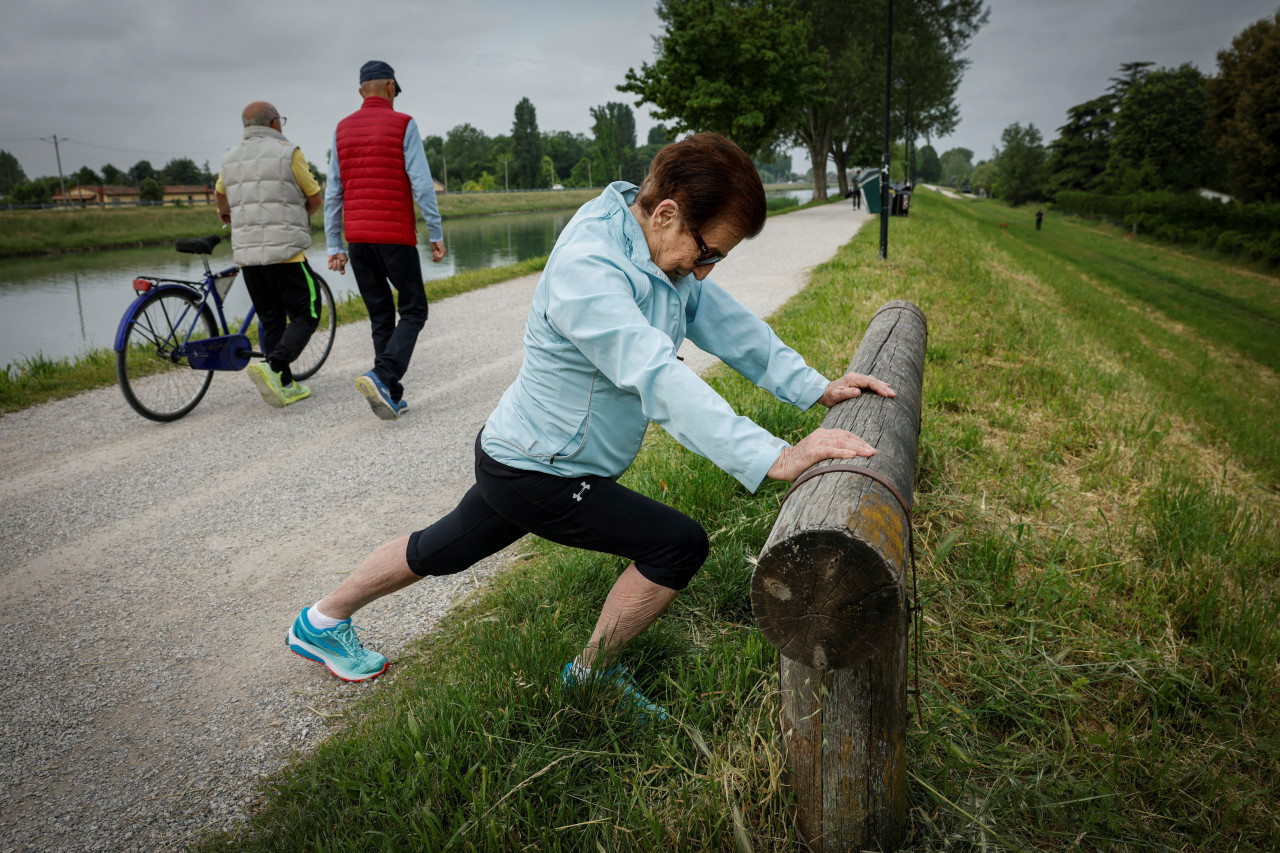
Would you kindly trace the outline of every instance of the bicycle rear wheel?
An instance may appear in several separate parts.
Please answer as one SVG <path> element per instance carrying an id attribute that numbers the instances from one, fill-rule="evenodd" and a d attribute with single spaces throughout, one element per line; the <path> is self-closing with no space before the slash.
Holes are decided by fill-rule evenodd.
<path id="1" fill-rule="evenodd" d="M 319 324 L 310 339 L 307 346 L 299 356 L 290 366 L 293 377 L 297 380 L 304 380 L 315 374 L 326 360 L 332 348 L 336 329 L 336 311 L 332 294 L 324 280 L 317 276 L 315 282 L 320 292 L 321 300 L 321 313 Z"/>
<path id="2" fill-rule="evenodd" d="M 137 413 L 152 420 L 163 422 L 176 420 L 191 411 L 204 396 L 212 381 L 214 371 L 198 371 L 191 368 L 183 348 L 185 341 L 217 336 L 217 328 L 209 309 L 201 310 L 200 301 L 194 296 L 178 289 L 154 292 L 138 308 L 126 331 L 123 349 L 116 354 L 117 377 L 125 399 Z"/>

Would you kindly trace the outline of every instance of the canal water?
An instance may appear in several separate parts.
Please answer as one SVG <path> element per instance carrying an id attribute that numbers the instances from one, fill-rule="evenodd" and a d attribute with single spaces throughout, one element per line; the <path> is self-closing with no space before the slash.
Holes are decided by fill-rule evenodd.
<path id="1" fill-rule="evenodd" d="M 121 315 L 134 298 L 131 280 L 140 275 L 196 280 L 204 274 L 200 256 L 179 254 L 171 246 L 141 249 L 115 250 L 33 258 L 0 260 L 0 368 L 19 364 L 37 356 L 52 360 L 77 356 L 95 348 L 111 348 Z M 548 254 L 573 210 L 450 219 L 443 223 L 447 255 L 441 263 L 433 265 L 425 239 L 419 247 L 425 279 L 447 277 L 466 270 L 506 265 Z M 312 267 L 324 277 L 337 300 L 358 291 L 350 269 L 345 276 L 329 271 L 322 235 L 315 234 L 316 245 L 306 254 Z M 228 319 L 244 317 L 251 304 L 243 283 L 237 280 L 227 300 Z M 232 265 L 229 232 L 218 229 L 212 213 L 210 233 L 221 233 L 225 238 L 210 260 L 215 270 Z M 769 191 L 770 196 L 792 196 L 803 204 L 813 196 L 810 188 Z"/>

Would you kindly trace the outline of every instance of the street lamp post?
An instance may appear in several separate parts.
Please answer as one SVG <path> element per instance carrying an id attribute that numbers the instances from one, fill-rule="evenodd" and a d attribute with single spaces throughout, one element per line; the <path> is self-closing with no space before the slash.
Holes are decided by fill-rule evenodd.
<path id="1" fill-rule="evenodd" d="M 882 157 L 880 182 L 881 186 L 880 253 L 881 260 L 887 260 L 889 220 L 890 127 L 890 110 L 892 83 L 892 64 L 893 0 L 888 0 L 886 40 L 886 73 L 884 119 L 884 145 Z"/>

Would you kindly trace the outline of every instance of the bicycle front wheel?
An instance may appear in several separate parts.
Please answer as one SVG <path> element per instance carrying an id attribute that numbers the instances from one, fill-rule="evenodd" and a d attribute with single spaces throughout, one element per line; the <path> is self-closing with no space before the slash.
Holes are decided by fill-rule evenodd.
<path id="1" fill-rule="evenodd" d="M 217 336 L 214 318 L 195 296 L 179 290 L 165 290 L 153 293 L 138 308 L 126 331 L 123 349 L 116 354 L 117 377 L 125 399 L 137 413 L 152 420 L 163 422 L 176 420 L 191 411 L 204 396 L 212 381 L 214 371 L 197 371 L 190 366 L 184 348 L 186 341 Z"/>
<path id="2" fill-rule="evenodd" d="M 332 348 L 336 329 L 336 311 L 332 294 L 325 281 L 316 275 L 315 283 L 320 292 L 321 302 L 321 313 L 318 325 L 304 350 L 290 366 L 293 377 L 297 380 L 304 380 L 315 374 L 326 360 Z"/>

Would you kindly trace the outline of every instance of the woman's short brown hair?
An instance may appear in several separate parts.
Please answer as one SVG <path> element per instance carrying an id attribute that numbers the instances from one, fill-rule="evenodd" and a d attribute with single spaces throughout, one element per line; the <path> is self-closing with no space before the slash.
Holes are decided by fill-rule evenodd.
<path id="1" fill-rule="evenodd" d="M 636 200 L 647 214 L 663 200 L 669 198 L 678 203 L 684 222 L 699 230 L 722 222 L 734 228 L 744 239 L 756 236 L 764 226 L 767 210 L 763 187 L 758 173 L 750 157 L 731 140 L 714 133 L 699 133 L 663 148 L 652 161 L 649 172 L 641 186 Z"/>

